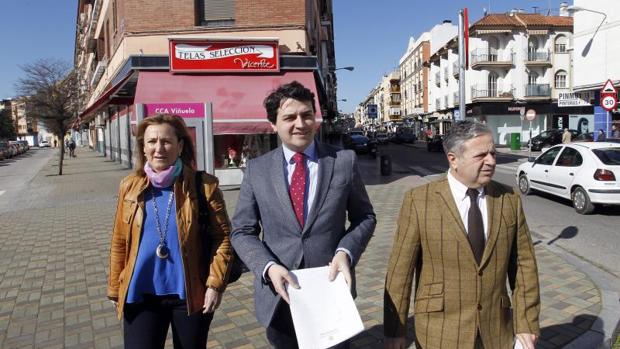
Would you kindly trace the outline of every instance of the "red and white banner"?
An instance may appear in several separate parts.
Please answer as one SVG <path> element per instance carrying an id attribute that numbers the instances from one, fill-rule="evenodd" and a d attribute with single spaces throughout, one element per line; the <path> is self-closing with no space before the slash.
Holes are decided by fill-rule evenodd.
<path id="1" fill-rule="evenodd" d="M 175 72 L 279 72 L 279 53 L 277 41 L 211 41 L 181 40 L 171 39 L 169 43 L 170 71 Z"/>
<path id="2" fill-rule="evenodd" d="M 469 67 L 469 26 L 468 13 L 468 9 L 464 8 L 463 14 L 464 18 L 464 27 L 463 25 L 464 33 L 464 39 L 465 55 L 464 53 L 465 59 L 465 69 L 466 71 Z"/>

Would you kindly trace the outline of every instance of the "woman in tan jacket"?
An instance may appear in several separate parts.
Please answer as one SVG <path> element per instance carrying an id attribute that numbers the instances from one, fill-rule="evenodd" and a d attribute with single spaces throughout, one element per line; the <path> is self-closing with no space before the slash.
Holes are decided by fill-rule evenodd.
<path id="1" fill-rule="evenodd" d="M 201 173 L 202 185 L 197 191 L 193 143 L 182 118 L 172 115 L 159 115 L 145 119 L 139 126 L 136 138 L 137 171 L 121 181 L 110 252 L 110 268 L 107 296 L 116 306 L 119 318 L 123 318 L 125 348 L 164 348 L 168 329 L 171 323 L 175 348 L 205 348 L 209 326 L 215 309 L 219 306 L 232 262 L 232 250 L 229 240 L 230 224 L 217 178 L 205 173 Z M 203 195 L 209 212 L 199 212 L 198 195 Z M 201 222 L 205 222 L 206 227 L 201 227 Z"/>

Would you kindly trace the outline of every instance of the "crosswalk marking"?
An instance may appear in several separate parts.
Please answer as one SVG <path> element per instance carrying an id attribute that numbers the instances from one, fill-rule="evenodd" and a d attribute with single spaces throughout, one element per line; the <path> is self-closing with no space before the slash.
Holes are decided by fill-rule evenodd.
<path id="1" fill-rule="evenodd" d="M 423 176 L 427 176 L 439 174 L 443 173 L 447 170 L 446 169 L 438 166 L 430 166 L 426 167 L 418 166 L 409 166 L 409 169 Z"/>

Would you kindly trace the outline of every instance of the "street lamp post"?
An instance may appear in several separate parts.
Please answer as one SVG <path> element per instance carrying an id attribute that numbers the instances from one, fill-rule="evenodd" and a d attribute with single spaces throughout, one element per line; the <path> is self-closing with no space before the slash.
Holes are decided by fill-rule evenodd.
<path id="1" fill-rule="evenodd" d="M 345 70 L 352 71 L 356 68 L 353 66 L 344 66 L 346 67 L 341 67 L 333 69 L 333 71 L 340 70 Z"/>
<path id="2" fill-rule="evenodd" d="M 593 43 L 593 40 L 601 27 L 606 20 L 607 16 L 604 12 L 597 11 L 582 7 L 572 5 L 567 7 L 568 13 L 574 13 L 582 11 L 598 14 L 603 16 L 603 18 L 597 27 L 592 36 L 584 47 L 581 53 L 582 57 L 586 57 L 590 50 Z M 605 129 L 606 127 L 605 133 L 609 135 L 609 129 L 611 121 L 611 113 L 608 111 L 606 111 Z M 605 55 L 607 52 L 607 46 L 605 41 Z M 595 131 L 595 139 L 599 139 L 597 134 Z M 606 71 L 607 66 L 605 62 L 604 66 Z M 596 124 L 596 116 L 595 118 L 595 126 Z"/>

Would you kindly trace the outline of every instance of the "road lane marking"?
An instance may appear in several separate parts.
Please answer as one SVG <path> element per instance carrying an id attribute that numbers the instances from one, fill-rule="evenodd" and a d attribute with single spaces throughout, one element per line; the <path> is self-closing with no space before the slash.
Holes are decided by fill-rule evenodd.
<path id="1" fill-rule="evenodd" d="M 0 196 L 1 196 L 7 191 L 2 190 L 0 190 Z"/>

